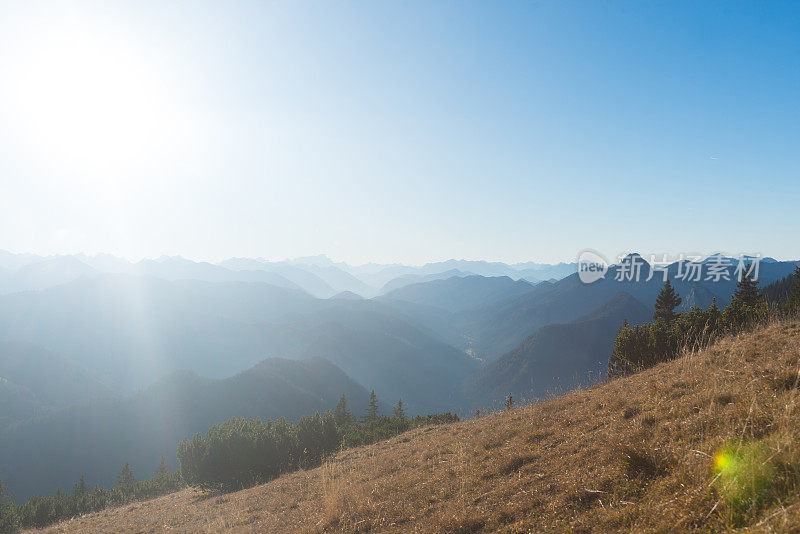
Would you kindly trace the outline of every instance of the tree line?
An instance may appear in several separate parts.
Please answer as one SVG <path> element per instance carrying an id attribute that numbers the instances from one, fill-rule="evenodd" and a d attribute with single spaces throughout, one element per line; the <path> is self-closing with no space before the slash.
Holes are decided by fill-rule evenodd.
<path id="1" fill-rule="evenodd" d="M 617 334 L 608 366 L 608 377 L 613 378 L 630 374 L 676 357 L 684 349 L 698 349 L 706 346 L 723 336 L 739 333 L 764 323 L 777 314 L 788 316 L 800 316 L 800 266 L 796 266 L 795 273 L 761 291 L 749 268 L 743 270 L 730 303 L 724 310 L 720 310 L 714 299 L 709 307 L 704 310 L 696 306 L 685 312 L 675 312 L 682 300 L 669 281 L 666 281 L 657 298 L 652 322 L 641 325 L 630 325 L 625 321 Z"/>
<path id="2" fill-rule="evenodd" d="M 368 444 L 394 436 L 415 427 L 459 421 L 456 415 L 448 413 L 406 418 L 402 400 L 395 407 L 391 416 L 379 415 L 377 398 L 372 390 L 366 413 L 359 420 L 348 410 L 346 398 L 342 396 L 335 410 L 303 417 L 294 423 L 281 419 L 264 421 L 257 419 L 234 418 L 214 426 L 204 435 L 198 434 L 181 442 L 177 448 L 181 474 L 186 483 L 216 490 L 232 490 L 267 481 L 281 474 L 318 465 L 327 456 L 344 448 Z"/>
<path id="3" fill-rule="evenodd" d="M 317 465 L 327 456 L 344 448 L 367 444 L 391 437 L 411 428 L 459 421 L 458 415 L 447 413 L 407 418 L 402 400 L 397 403 L 390 416 L 380 415 L 377 397 L 373 389 L 365 414 L 358 419 L 347 409 L 347 400 L 343 394 L 334 410 L 303 417 L 294 423 L 283 419 L 262 421 L 237 417 L 211 427 L 204 436 L 199 434 L 180 443 L 176 451 L 181 467 L 176 471 L 171 470 L 163 453 L 155 474 L 149 479 L 137 480 L 129 464 L 125 463 L 117 477 L 118 485 L 108 489 L 98 486 L 90 487 L 82 475 L 69 494 L 59 488 L 52 496 L 33 495 L 20 505 L 15 504 L 6 488 L 0 483 L 0 533 L 14 532 L 21 528 L 39 528 L 83 514 L 100 510 L 109 505 L 117 505 L 149 499 L 175 491 L 188 485 L 197 485 L 207 489 L 228 491 L 267 481 L 284 473 Z"/>
<path id="4" fill-rule="evenodd" d="M 185 485 L 179 473 L 171 470 L 164 454 L 153 476 L 145 480 L 137 480 L 129 464 L 125 463 L 118 476 L 118 485 L 108 489 L 96 485 L 91 488 L 82 475 L 69 494 L 60 488 L 52 496 L 33 495 L 20 505 L 16 505 L 11 498 L 6 487 L 0 483 L 0 532 L 13 532 L 20 528 L 41 528 L 61 520 L 102 509 L 109 505 L 121 505 L 129 502 L 148 499 L 178 490 Z"/>

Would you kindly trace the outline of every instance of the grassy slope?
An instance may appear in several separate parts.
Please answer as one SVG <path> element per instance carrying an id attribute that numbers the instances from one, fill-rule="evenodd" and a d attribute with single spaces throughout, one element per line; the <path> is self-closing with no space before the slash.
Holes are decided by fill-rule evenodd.
<path id="1" fill-rule="evenodd" d="M 172 529 L 195 531 L 362 531 L 371 530 L 476 532 L 484 530 L 629 531 L 723 530 L 731 526 L 732 512 L 712 484 L 712 455 L 726 442 L 743 437 L 767 440 L 771 453 L 797 458 L 792 446 L 800 433 L 800 413 L 795 410 L 798 393 L 796 381 L 800 359 L 800 323 L 774 324 L 753 334 L 727 339 L 702 352 L 689 355 L 633 376 L 543 403 L 456 424 L 412 431 L 384 443 L 343 452 L 323 467 L 284 476 L 267 484 L 226 495 L 205 497 L 191 489 L 148 502 L 108 510 L 59 524 L 50 531 L 144 531 Z M 800 497 L 795 486 L 783 492 L 785 499 L 745 518 L 746 524 L 783 531 L 800 529 Z"/>

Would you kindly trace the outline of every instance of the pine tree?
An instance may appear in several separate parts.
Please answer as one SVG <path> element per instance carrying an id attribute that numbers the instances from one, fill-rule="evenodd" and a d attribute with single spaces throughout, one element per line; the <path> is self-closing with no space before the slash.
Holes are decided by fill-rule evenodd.
<path id="1" fill-rule="evenodd" d="M 759 288 L 758 283 L 750 272 L 750 266 L 748 265 L 743 269 L 732 299 L 732 303 L 736 303 L 748 307 L 754 308 L 763 303 L 763 297 Z"/>
<path id="2" fill-rule="evenodd" d="M 670 325 L 677 316 L 675 309 L 681 304 L 682 300 L 672 286 L 668 278 L 657 298 L 655 305 L 655 312 L 652 318 L 656 321 L 661 320 Z"/>
<path id="3" fill-rule="evenodd" d="M 707 310 L 709 317 L 717 319 L 721 316 L 721 312 L 716 302 L 716 297 L 712 297 L 712 303 Z"/>
<path id="4" fill-rule="evenodd" d="M 79 480 L 73 487 L 72 495 L 75 497 L 87 496 L 90 492 L 90 486 L 86 483 L 84 474 L 82 474 Z"/>
<path id="5" fill-rule="evenodd" d="M 373 389 L 370 394 L 368 406 L 366 410 L 366 414 L 364 420 L 366 422 L 373 421 L 377 419 L 378 411 L 378 402 L 377 397 Z"/>
<path id="6" fill-rule="evenodd" d="M 334 410 L 333 415 L 337 426 L 341 427 L 353 422 L 354 418 L 352 414 L 347 407 L 347 401 L 345 395 L 342 395 L 337 405 Z"/>
<path id="7" fill-rule="evenodd" d="M 333 452 L 340 449 L 342 442 L 342 435 L 344 431 L 340 431 L 340 427 L 336 423 L 334 414 L 327 410 L 324 415 L 320 440 L 322 448 L 326 453 Z"/>
<path id="8" fill-rule="evenodd" d="M 118 484 L 121 486 L 128 486 L 136 483 L 136 479 L 131 468 L 130 467 L 127 461 L 118 475 Z"/>
<path id="9" fill-rule="evenodd" d="M 765 299 L 754 277 L 750 271 L 750 266 L 746 266 L 742 271 L 730 304 L 723 312 L 723 320 L 727 328 L 734 333 L 766 320 L 769 314 L 769 310 Z"/>
<path id="10" fill-rule="evenodd" d="M 796 315 L 800 314 L 800 265 L 797 265 L 792 276 L 792 286 L 790 287 L 788 297 L 785 306 L 785 310 L 788 315 Z"/>
<path id="11" fill-rule="evenodd" d="M 167 462 L 165 454 L 162 453 L 159 463 L 155 472 L 156 477 L 163 475 L 169 474 L 171 472 L 171 468 Z"/>
<path id="12" fill-rule="evenodd" d="M 619 330 L 614 342 L 614 347 L 610 356 L 608 365 L 607 374 L 608 378 L 614 378 L 625 375 L 631 372 L 628 351 L 628 347 L 625 343 L 630 336 L 631 329 L 626 317 L 621 327 Z"/>
<path id="13" fill-rule="evenodd" d="M 403 405 L 402 399 L 400 399 L 396 405 L 393 410 L 393 416 L 395 420 L 400 421 L 405 421 L 406 417 Z"/>
<path id="14" fill-rule="evenodd" d="M 82 514 L 88 512 L 90 509 L 90 499 L 91 489 L 85 480 L 85 476 L 82 474 L 78 482 L 73 487 L 71 496 L 67 499 L 70 509 L 70 514 Z"/>
<path id="15" fill-rule="evenodd" d="M 718 330 L 721 328 L 722 318 L 722 313 L 716 302 L 716 297 L 712 297 L 712 303 L 706 311 L 707 321 L 706 326 L 708 335 L 713 337 L 717 335 Z"/>

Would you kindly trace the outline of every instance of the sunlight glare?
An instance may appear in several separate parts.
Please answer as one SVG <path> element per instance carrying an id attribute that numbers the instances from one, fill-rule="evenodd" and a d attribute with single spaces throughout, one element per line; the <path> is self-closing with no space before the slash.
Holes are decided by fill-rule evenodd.
<path id="1" fill-rule="evenodd" d="M 139 159 L 150 157 L 170 142 L 174 130 L 164 92 L 150 60 L 116 36 L 90 27 L 56 28 L 44 38 L 29 37 L 25 44 L 28 54 L 13 66 L 11 98 L 18 128 L 40 154 L 46 154 L 60 164 L 66 163 L 84 173 L 112 176 L 118 168 L 135 163 Z"/>

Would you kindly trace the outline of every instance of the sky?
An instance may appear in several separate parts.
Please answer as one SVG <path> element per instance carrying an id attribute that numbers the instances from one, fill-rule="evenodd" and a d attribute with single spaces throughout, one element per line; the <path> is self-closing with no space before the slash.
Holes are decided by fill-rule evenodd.
<path id="1" fill-rule="evenodd" d="M 163 2 L 0 2 L 0 249 L 41 254 L 106 252 L 134 259 L 168 254 L 213 261 L 236 256 L 280 259 L 321 253 L 351 263 L 421 263 L 451 258 L 546 262 L 573 261 L 582 249 L 591 248 L 612 256 L 628 251 L 646 253 L 759 253 L 782 259 L 800 259 L 797 216 L 800 177 L 800 2 L 622 2 L 553 2 L 383 1 Z"/>

